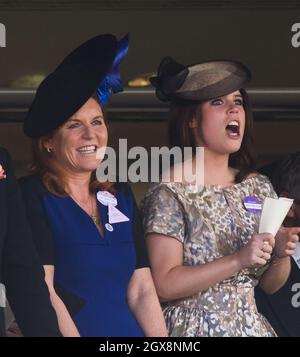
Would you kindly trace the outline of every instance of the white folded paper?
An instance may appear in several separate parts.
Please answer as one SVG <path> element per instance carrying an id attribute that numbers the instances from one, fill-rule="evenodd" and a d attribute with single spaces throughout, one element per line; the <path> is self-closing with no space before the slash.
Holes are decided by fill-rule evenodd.
<path id="1" fill-rule="evenodd" d="M 282 197 L 276 199 L 268 197 L 264 201 L 260 220 L 259 229 L 259 233 L 271 233 L 275 237 L 287 214 L 293 203 L 293 199 L 290 199 Z"/>

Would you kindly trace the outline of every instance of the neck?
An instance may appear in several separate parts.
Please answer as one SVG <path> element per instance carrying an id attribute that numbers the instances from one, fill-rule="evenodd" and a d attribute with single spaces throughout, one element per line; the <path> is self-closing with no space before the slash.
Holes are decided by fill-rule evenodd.
<path id="1" fill-rule="evenodd" d="M 205 148 L 204 155 L 204 183 L 207 185 L 213 185 L 217 184 L 223 186 L 229 185 L 234 183 L 234 177 L 235 175 L 233 170 L 229 166 L 229 154 L 220 154 L 214 153 L 206 149 Z"/>
<path id="2" fill-rule="evenodd" d="M 89 187 L 91 177 L 91 173 L 89 172 L 86 172 L 82 173 L 67 173 L 65 176 L 65 182 L 66 182 L 69 193 L 70 194 L 77 198 L 79 198 L 84 201 L 88 199 L 90 194 Z"/>

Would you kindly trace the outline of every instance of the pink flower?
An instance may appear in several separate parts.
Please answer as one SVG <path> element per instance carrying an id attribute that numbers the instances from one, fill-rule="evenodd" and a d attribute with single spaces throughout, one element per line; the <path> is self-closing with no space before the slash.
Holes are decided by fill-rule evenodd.
<path id="1" fill-rule="evenodd" d="M 0 165 L 0 180 L 3 179 L 7 178 L 6 177 L 4 169 L 3 170 L 1 163 Z"/>

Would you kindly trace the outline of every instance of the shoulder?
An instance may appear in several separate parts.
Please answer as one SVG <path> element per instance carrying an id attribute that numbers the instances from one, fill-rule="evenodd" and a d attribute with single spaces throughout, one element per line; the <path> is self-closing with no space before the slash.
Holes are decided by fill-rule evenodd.
<path id="1" fill-rule="evenodd" d="M 253 178 L 257 176 L 264 176 L 262 175 L 261 175 L 257 172 L 252 172 L 248 174 L 246 178 L 247 179 Z"/>
<path id="2" fill-rule="evenodd" d="M 145 197 L 159 197 L 163 200 L 166 199 L 170 199 L 174 200 L 183 201 L 192 194 L 199 193 L 203 192 L 204 186 L 197 185 L 181 183 L 177 182 L 162 182 L 151 185 Z"/>
<path id="3" fill-rule="evenodd" d="M 48 192 L 44 186 L 42 182 L 37 176 L 33 175 L 28 175 L 30 176 L 24 176 L 22 177 L 18 180 L 22 193 L 26 196 L 30 195 L 35 196 L 41 196 L 39 197 L 45 196 Z"/>
<path id="4" fill-rule="evenodd" d="M 126 194 L 128 195 L 132 195 L 132 190 L 129 184 L 125 182 L 116 182 L 114 185 L 117 191 L 117 193 L 122 193 L 126 195 Z"/>
<path id="5" fill-rule="evenodd" d="M 178 184 L 172 183 L 157 183 L 150 186 L 144 198 L 141 202 L 140 207 L 142 212 L 150 211 L 153 210 L 158 211 L 156 210 L 161 210 L 165 208 L 176 207 L 181 206 L 181 199 L 180 190 Z"/>
<path id="6" fill-rule="evenodd" d="M 175 192 L 177 191 L 179 186 L 184 186 L 183 184 L 172 182 L 158 182 L 160 183 L 155 183 L 149 186 L 148 193 L 151 194 L 161 192 Z"/>
<path id="7" fill-rule="evenodd" d="M 165 192 L 171 192 L 170 188 L 167 186 L 171 184 L 165 183 L 156 183 L 151 185 L 147 191 L 143 201 L 146 201 L 154 197 L 158 197 Z"/>
<path id="8" fill-rule="evenodd" d="M 271 185 L 271 183 L 268 177 L 264 175 L 257 172 L 252 172 L 246 177 L 244 181 L 246 181 L 248 180 L 257 182 L 261 184 L 266 184 Z"/>
<path id="9" fill-rule="evenodd" d="M 276 198 L 277 196 L 275 192 L 272 184 L 268 177 L 264 175 L 257 173 L 247 177 L 243 182 L 242 180 L 242 187 L 248 187 L 253 189 L 256 193 L 262 197 L 272 197 Z"/>

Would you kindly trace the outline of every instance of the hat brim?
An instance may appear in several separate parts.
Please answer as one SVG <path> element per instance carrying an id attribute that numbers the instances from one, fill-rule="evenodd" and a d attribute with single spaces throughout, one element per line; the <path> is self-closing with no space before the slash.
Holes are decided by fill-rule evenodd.
<path id="1" fill-rule="evenodd" d="M 162 71 L 151 81 L 156 89 L 156 94 L 159 99 L 163 101 L 185 101 L 200 102 L 229 94 L 244 87 L 251 78 L 251 74 L 248 68 L 241 63 L 236 61 L 226 60 L 215 60 L 201 63 L 184 67 L 184 69 L 170 75 Z"/>
<path id="2" fill-rule="evenodd" d="M 117 39 L 112 35 L 107 34 L 94 37 L 76 49 L 42 82 L 37 90 L 35 98 L 29 110 L 24 123 L 24 130 L 25 134 L 32 138 L 36 138 L 48 135 L 64 123 L 76 112 L 80 109 L 93 94 L 96 90 L 96 88 L 102 81 L 111 68 L 117 49 Z"/>

